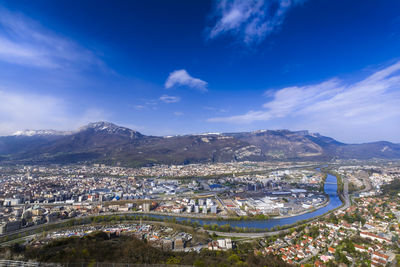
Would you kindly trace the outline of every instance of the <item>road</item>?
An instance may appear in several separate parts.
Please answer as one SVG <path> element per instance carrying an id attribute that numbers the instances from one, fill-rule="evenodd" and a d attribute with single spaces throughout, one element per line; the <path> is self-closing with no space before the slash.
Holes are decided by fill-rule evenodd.
<path id="1" fill-rule="evenodd" d="M 343 194 L 344 202 L 345 202 L 343 206 L 339 209 L 343 210 L 347 209 L 350 205 L 350 199 L 348 191 L 348 181 L 347 177 L 343 177 Z"/>
<path id="2" fill-rule="evenodd" d="M 367 192 L 371 191 L 372 187 L 371 182 L 368 176 L 366 177 L 364 177 L 362 178 L 365 188 L 362 190 L 358 192 Z"/>
<path id="3" fill-rule="evenodd" d="M 1 243 L 0 246 L 2 246 L 2 247 L 11 245 L 15 243 L 21 243 L 21 241 L 24 241 L 33 239 L 36 235 L 36 234 L 32 235 L 31 235 L 24 237 L 16 239 L 13 239 L 13 240 Z"/>
<path id="4" fill-rule="evenodd" d="M 248 233 L 229 232 L 222 232 L 209 230 L 205 230 L 209 233 L 212 234 L 214 233 L 219 236 L 231 237 L 250 238 L 256 238 L 272 236 L 280 234 L 285 232 L 289 232 L 291 230 L 289 229 L 285 229 L 281 230 L 268 232 L 258 232 L 252 233 L 246 232 Z"/>
<path id="5" fill-rule="evenodd" d="M 227 214 L 229 214 L 228 210 L 224 203 L 216 193 L 215 195 L 215 199 L 219 202 L 221 207 L 226 213 Z"/>

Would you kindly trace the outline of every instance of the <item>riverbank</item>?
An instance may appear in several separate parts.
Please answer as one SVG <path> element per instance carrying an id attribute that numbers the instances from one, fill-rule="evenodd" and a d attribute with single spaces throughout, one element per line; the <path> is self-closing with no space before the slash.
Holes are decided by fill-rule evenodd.
<path id="1" fill-rule="evenodd" d="M 328 195 L 326 195 L 326 199 L 322 204 L 295 214 L 288 215 L 270 216 L 266 215 L 242 216 L 210 216 L 197 214 L 183 213 L 177 213 L 155 212 L 128 212 L 128 214 L 149 215 L 167 216 L 172 217 L 176 217 L 192 219 L 212 220 L 219 221 L 239 221 L 262 220 L 267 220 L 280 219 L 289 218 L 305 214 L 310 213 L 327 206 L 330 200 Z"/>

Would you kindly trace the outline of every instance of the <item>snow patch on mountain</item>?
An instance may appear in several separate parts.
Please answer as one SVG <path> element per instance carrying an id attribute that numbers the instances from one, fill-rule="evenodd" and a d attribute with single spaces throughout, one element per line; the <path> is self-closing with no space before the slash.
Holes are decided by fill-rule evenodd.
<path id="1" fill-rule="evenodd" d="M 22 130 L 14 133 L 13 136 L 54 136 L 69 135 L 73 133 L 74 132 L 69 131 L 65 131 L 47 130 Z"/>

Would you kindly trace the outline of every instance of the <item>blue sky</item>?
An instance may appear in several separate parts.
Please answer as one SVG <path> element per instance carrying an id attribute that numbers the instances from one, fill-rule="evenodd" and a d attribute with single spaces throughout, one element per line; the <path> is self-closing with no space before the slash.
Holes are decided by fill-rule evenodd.
<path id="1" fill-rule="evenodd" d="M 106 120 L 135 129 L 145 134 L 166 135 L 193 133 L 247 131 L 261 129 L 306 129 L 336 138 L 341 141 L 354 143 L 383 140 L 400 143 L 400 2 L 396 0 L 333 0 L 207 1 L 203 0 L 139 1 L 86 1 L 0 0 L 0 135 L 6 135 L 22 129 L 47 129 L 70 130 L 92 121 Z"/>

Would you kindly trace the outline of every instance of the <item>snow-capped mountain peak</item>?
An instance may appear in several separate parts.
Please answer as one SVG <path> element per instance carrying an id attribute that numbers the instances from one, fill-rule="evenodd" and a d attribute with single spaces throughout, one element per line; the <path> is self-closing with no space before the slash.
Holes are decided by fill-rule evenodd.
<path id="1" fill-rule="evenodd" d="M 119 126 L 109 122 L 100 121 L 100 122 L 89 123 L 88 125 L 82 127 L 77 131 L 80 132 L 86 131 L 88 130 L 100 133 L 115 134 L 131 135 L 131 138 L 143 136 L 138 132 L 125 127 Z"/>

